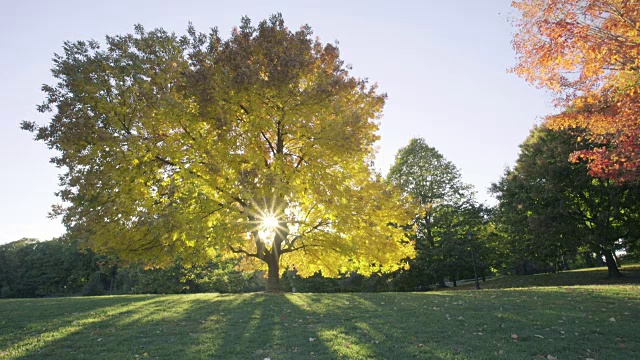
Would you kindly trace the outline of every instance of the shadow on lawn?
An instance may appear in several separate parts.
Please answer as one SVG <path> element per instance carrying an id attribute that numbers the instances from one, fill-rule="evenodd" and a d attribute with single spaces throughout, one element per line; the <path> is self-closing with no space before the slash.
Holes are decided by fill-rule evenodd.
<path id="1" fill-rule="evenodd" d="M 23 342 L 26 350 L 19 358 L 92 359 L 269 359 L 402 359 L 406 358 L 445 359 L 528 358 L 548 354 L 565 359 L 590 357 L 627 359 L 640 358 L 640 342 L 629 338 L 635 324 L 623 319 L 640 319 L 640 302 L 636 289 L 631 289 L 629 294 L 605 294 L 598 291 L 561 289 L 545 290 L 520 290 L 468 292 L 347 294 L 291 294 L 277 295 L 261 294 L 223 295 L 212 294 L 78 299 L 60 299 L 32 301 L 32 310 L 42 314 L 38 320 L 25 323 L 13 341 Z M 34 342 L 33 338 L 42 326 L 51 335 Z M 79 307 L 73 313 L 63 310 L 72 303 Z M 618 318 L 616 327 L 609 319 Z M 625 348 L 618 347 L 623 341 Z"/>
<path id="2" fill-rule="evenodd" d="M 275 295 L 265 294 L 221 295 L 204 294 L 200 295 L 152 297 L 133 299 L 127 297 L 82 299 L 54 299 L 53 303 L 59 305 L 71 300 L 94 304 L 69 315 L 53 310 L 32 327 L 47 329 L 48 335 L 25 332 L 18 346 L 30 348 L 20 359 L 45 358 L 83 358 L 100 359 L 123 358 L 196 359 L 299 359 L 303 358 L 334 359 L 339 357 L 368 359 L 377 358 L 414 358 L 417 352 L 406 348 L 407 334 L 391 327 L 381 318 L 387 318 L 385 300 L 392 306 L 394 296 L 373 296 L 374 301 L 366 294 L 336 294 L 332 295 L 294 294 Z M 416 342 L 416 349 L 423 353 L 428 352 L 433 359 L 442 358 L 429 346 L 419 349 Z M 52 302 L 48 300 L 35 306 L 32 311 L 43 311 L 42 306 L 51 307 Z"/>

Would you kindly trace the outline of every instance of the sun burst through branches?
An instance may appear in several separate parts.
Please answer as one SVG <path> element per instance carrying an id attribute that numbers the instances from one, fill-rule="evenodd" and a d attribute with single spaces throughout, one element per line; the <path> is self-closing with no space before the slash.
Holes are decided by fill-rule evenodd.
<path id="1" fill-rule="evenodd" d="M 260 223 L 259 237 L 267 244 L 272 244 L 277 229 L 279 225 L 279 221 L 277 217 L 273 214 L 269 213 L 265 213 L 261 218 Z"/>

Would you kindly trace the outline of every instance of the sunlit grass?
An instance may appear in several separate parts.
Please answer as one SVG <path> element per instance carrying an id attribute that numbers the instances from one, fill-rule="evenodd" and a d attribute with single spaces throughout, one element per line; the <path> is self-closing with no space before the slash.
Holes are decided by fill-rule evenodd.
<path id="1" fill-rule="evenodd" d="M 637 324 L 640 319 L 640 286 L 633 284 L 617 285 L 591 285 L 415 293 L 337 294 L 255 294 L 221 295 L 215 294 L 0 300 L 0 359 L 340 359 L 540 359 L 549 355 L 562 359 L 640 359 L 640 339 L 637 335 Z"/>

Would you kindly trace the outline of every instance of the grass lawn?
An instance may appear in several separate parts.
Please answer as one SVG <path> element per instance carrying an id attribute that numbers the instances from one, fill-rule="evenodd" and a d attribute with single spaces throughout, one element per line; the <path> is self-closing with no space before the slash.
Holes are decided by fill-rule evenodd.
<path id="1" fill-rule="evenodd" d="M 128 296 L 0 300 L 0 359 L 339 359 L 561 359 L 640 359 L 640 285 L 636 283 L 605 285 L 539 286 L 534 276 L 528 277 L 537 287 L 530 287 L 412 293 L 295 294 L 274 295 L 257 293 L 230 295 L 208 294 L 160 296 Z M 579 272 L 572 277 L 594 277 L 592 272 Z"/>

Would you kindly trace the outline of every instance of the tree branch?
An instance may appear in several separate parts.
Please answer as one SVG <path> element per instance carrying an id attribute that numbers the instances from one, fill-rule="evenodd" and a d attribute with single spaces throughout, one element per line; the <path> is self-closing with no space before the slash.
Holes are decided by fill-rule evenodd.
<path id="1" fill-rule="evenodd" d="M 287 249 L 292 249 L 293 248 L 296 241 L 302 238 L 310 233 L 319 229 L 320 227 L 328 224 L 329 223 L 324 220 L 320 220 L 316 225 L 305 231 L 301 234 L 294 236 L 292 240 L 287 242 Z M 283 249 L 283 251 L 286 250 L 286 249 Z"/>
<path id="2" fill-rule="evenodd" d="M 269 147 L 271 151 L 274 156 L 276 155 L 276 150 L 273 146 L 273 145 L 266 135 L 265 136 L 264 132 L 261 132 L 261 134 L 264 139 L 268 144 Z"/>
<path id="3" fill-rule="evenodd" d="M 236 253 L 243 254 L 250 257 L 254 257 L 258 258 L 258 254 L 254 254 L 250 253 L 245 250 L 240 248 L 236 249 L 229 245 L 230 246 L 228 246 L 231 252 Z"/>
<path id="4" fill-rule="evenodd" d="M 320 247 L 320 245 L 314 244 L 311 244 L 307 245 L 303 245 L 293 248 L 286 248 L 281 250 L 280 253 L 281 254 L 289 253 L 292 252 L 307 248 L 308 247 Z"/>

